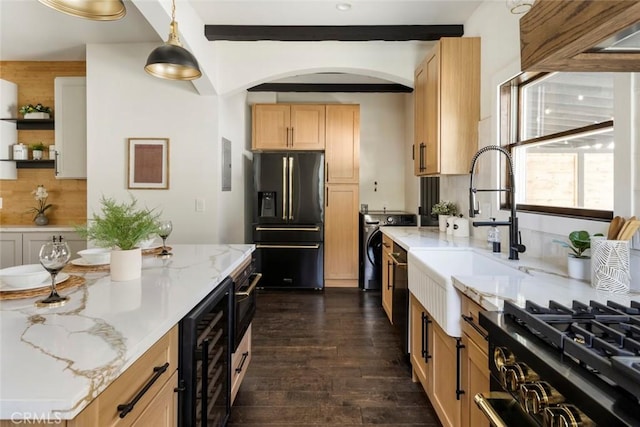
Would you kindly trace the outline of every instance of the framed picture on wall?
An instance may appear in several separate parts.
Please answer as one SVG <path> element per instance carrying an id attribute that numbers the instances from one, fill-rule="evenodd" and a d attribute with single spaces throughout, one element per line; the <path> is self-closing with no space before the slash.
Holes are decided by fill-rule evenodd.
<path id="1" fill-rule="evenodd" d="M 128 189 L 169 189 L 169 138 L 128 138 Z"/>

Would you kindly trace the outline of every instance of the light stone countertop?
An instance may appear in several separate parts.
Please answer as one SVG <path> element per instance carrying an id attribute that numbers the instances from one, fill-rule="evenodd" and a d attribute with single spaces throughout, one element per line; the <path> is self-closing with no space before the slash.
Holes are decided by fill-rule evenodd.
<path id="1" fill-rule="evenodd" d="M 29 225 L 2 225 L 0 228 L 0 232 L 4 233 L 5 232 L 75 232 L 75 227 L 68 225 L 47 225 L 43 226 Z"/>
<path id="2" fill-rule="evenodd" d="M 0 301 L 0 419 L 18 419 L 23 414 L 29 413 L 51 420 L 72 419 L 100 393 L 217 286 L 254 251 L 254 244 L 225 245 L 171 245 L 174 257 L 164 260 L 151 256 L 144 256 L 142 279 L 125 282 L 111 282 L 108 273 L 73 274 L 84 276 L 87 282 L 85 286 L 59 292 L 72 298 L 63 307 L 48 309 L 34 307 L 35 298 L 6 301 Z"/>
<path id="3" fill-rule="evenodd" d="M 474 252 L 526 273 L 522 278 L 503 276 L 486 276 L 452 275 L 452 281 L 454 287 L 487 310 L 501 310 L 506 299 L 522 307 L 528 299 L 544 306 L 551 300 L 570 306 L 573 300 L 589 303 L 590 299 L 605 303 L 610 300 L 628 305 L 632 299 L 640 302 L 640 292 L 631 292 L 624 294 L 618 294 L 597 290 L 586 282 L 568 278 L 565 270 L 545 262 L 538 258 L 529 257 L 526 252 L 520 255 L 520 261 L 509 260 L 505 248 L 501 254 L 494 254 L 480 241 L 469 238 L 454 237 L 438 231 L 438 227 L 381 227 L 382 232 L 390 237 L 407 251 L 416 254 L 422 250 L 431 250 L 461 248 L 472 248 Z M 428 255 L 423 255 L 420 262 L 428 262 Z M 412 260 L 417 257 L 410 257 L 408 268 L 412 269 Z"/>

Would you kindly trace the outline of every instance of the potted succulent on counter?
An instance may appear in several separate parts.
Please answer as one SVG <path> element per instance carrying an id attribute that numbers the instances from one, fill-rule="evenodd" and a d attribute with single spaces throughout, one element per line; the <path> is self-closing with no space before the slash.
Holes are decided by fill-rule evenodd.
<path id="1" fill-rule="evenodd" d="M 457 205 L 453 202 L 447 201 L 440 201 L 432 206 L 431 215 L 438 215 L 439 231 L 444 232 L 446 231 L 448 217 L 457 215 L 458 211 Z"/>
<path id="2" fill-rule="evenodd" d="M 591 236 L 588 231 L 581 230 L 579 231 L 572 231 L 568 236 L 569 242 L 557 240 L 553 242 L 558 243 L 564 247 L 570 249 L 567 260 L 568 273 L 569 277 L 584 280 L 589 280 L 591 272 L 590 260 L 590 256 L 586 255 L 586 251 L 591 248 L 591 238 L 595 236 L 603 236 L 603 233 L 598 233 Z"/>
<path id="3" fill-rule="evenodd" d="M 101 201 L 101 214 L 94 213 L 92 217 L 85 226 L 76 227 L 76 231 L 83 237 L 93 241 L 98 246 L 111 248 L 111 280 L 116 281 L 132 280 L 140 277 L 142 260 L 141 249 L 137 246 L 139 242 L 158 232 L 158 219 L 161 213 L 156 213 L 153 209 L 141 208 L 137 207 L 137 201 L 132 195 L 130 202 L 118 203 L 113 199 L 102 196 Z"/>

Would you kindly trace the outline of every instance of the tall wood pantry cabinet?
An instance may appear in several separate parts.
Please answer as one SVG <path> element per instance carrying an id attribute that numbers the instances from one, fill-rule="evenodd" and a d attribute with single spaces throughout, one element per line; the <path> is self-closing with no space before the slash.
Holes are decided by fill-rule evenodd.
<path id="1" fill-rule="evenodd" d="M 358 221 L 359 199 L 359 156 L 360 134 L 360 105 L 335 104 L 326 106 L 326 136 L 325 165 L 326 188 L 325 201 L 325 239 L 324 266 L 325 286 L 339 286 L 356 287 L 358 280 Z"/>
<path id="2" fill-rule="evenodd" d="M 480 38 L 462 38 L 441 38 L 427 55 L 415 71 L 414 112 L 414 141 L 413 154 L 415 175 L 421 176 L 445 174 L 468 174 L 472 158 L 477 149 L 477 129 L 480 112 Z"/>

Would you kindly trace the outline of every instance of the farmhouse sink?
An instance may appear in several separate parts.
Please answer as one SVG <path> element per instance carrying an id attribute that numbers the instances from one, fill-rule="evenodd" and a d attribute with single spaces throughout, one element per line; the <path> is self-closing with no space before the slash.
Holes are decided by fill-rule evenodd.
<path id="1" fill-rule="evenodd" d="M 461 337 L 460 319 L 461 313 L 461 299 L 452 282 L 452 276 L 493 277 L 500 280 L 506 280 L 510 282 L 519 282 L 528 275 L 518 270 L 516 266 L 512 267 L 489 256 L 482 255 L 469 248 L 432 248 L 412 249 L 408 255 L 409 289 L 429 312 L 439 325 L 451 337 Z"/>

